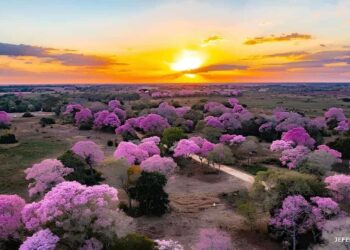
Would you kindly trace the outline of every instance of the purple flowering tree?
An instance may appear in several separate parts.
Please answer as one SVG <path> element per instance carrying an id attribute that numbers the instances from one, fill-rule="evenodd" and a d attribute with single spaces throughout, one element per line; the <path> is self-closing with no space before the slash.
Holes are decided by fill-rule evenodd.
<path id="1" fill-rule="evenodd" d="M 143 161 L 149 157 L 149 155 L 147 151 L 142 149 L 137 145 L 130 142 L 124 142 L 124 141 L 119 144 L 114 153 L 114 158 L 119 159 L 124 158 L 130 165 L 139 164 Z"/>
<path id="2" fill-rule="evenodd" d="M 115 99 L 116 100 L 112 100 L 108 102 L 108 106 L 111 111 L 116 109 L 117 108 L 121 108 L 121 103 L 120 101 Z"/>
<path id="3" fill-rule="evenodd" d="M 170 126 L 166 119 L 159 115 L 155 114 L 150 114 L 140 119 L 139 126 L 145 133 L 155 135 L 161 135 L 166 128 L 170 127 Z"/>
<path id="4" fill-rule="evenodd" d="M 324 182 L 327 184 L 327 188 L 331 191 L 334 200 L 345 205 L 349 208 L 350 206 L 350 175 L 339 174 L 337 175 L 329 176 L 325 178 Z"/>
<path id="5" fill-rule="evenodd" d="M 84 108 L 79 111 L 75 113 L 75 122 L 77 126 L 81 129 L 91 129 L 92 125 L 93 115 L 90 109 L 86 108 Z"/>
<path id="6" fill-rule="evenodd" d="M 6 241 L 10 239 L 18 239 L 20 236 L 19 232 L 22 227 L 21 216 L 21 212 L 24 206 L 25 206 L 25 202 L 22 198 L 17 195 L 0 195 L 0 241 Z"/>
<path id="7" fill-rule="evenodd" d="M 185 139 L 181 139 L 176 145 L 174 149 L 174 153 L 173 156 L 176 157 L 188 157 L 192 154 L 197 154 L 200 152 L 200 148 L 193 140 Z"/>
<path id="8" fill-rule="evenodd" d="M 30 237 L 26 238 L 26 239 L 20 247 L 19 250 L 34 250 L 38 249 L 47 250 L 55 250 L 56 248 L 57 243 L 59 242 L 60 238 L 52 233 L 49 229 L 42 229 L 35 233 Z"/>
<path id="9" fill-rule="evenodd" d="M 293 143 L 294 146 L 300 145 L 298 146 L 304 146 L 309 148 L 313 148 L 315 141 L 306 131 L 303 127 L 296 127 L 298 128 L 294 128 L 284 133 L 283 134 L 281 139 L 285 141 L 289 141 Z"/>
<path id="10" fill-rule="evenodd" d="M 60 160 L 53 159 L 46 159 L 39 163 L 33 165 L 32 167 L 25 170 L 26 176 L 26 180 L 33 181 L 28 185 L 29 191 L 29 196 L 31 197 L 39 195 L 40 196 L 47 192 L 53 187 L 59 183 L 65 181 L 64 177 L 68 175 L 74 171 L 73 169 L 64 167 Z"/>
<path id="11" fill-rule="evenodd" d="M 140 166 L 142 170 L 142 171 L 149 172 L 158 172 L 168 177 L 172 175 L 175 171 L 177 167 L 177 165 L 171 157 L 162 157 L 159 155 L 153 155 L 153 156 L 141 162 Z"/>
<path id="12" fill-rule="evenodd" d="M 0 129 L 3 128 L 9 128 L 11 124 L 11 117 L 4 111 L 0 111 Z"/>
<path id="13" fill-rule="evenodd" d="M 160 154 L 160 150 L 156 143 L 153 141 L 145 141 L 147 142 L 143 142 L 138 145 L 138 148 L 147 152 L 148 154 L 148 156 L 158 155 Z"/>
<path id="14" fill-rule="evenodd" d="M 227 144 L 232 146 L 233 145 L 238 145 L 246 141 L 246 137 L 245 137 L 241 135 L 229 134 L 225 134 L 220 136 L 220 143 Z"/>
<path id="15" fill-rule="evenodd" d="M 78 249 L 83 244 L 85 239 L 87 239 L 93 235 L 99 240 L 106 242 L 125 235 L 133 228 L 132 219 L 128 217 L 118 208 L 119 202 L 117 190 L 107 185 L 102 185 L 86 186 L 76 182 L 62 182 L 56 186 L 44 196 L 42 200 L 25 205 L 22 211 L 22 220 L 27 230 L 35 232 L 41 229 L 49 229 L 57 235 L 61 239 L 64 244 L 68 245 L 73 249 Z"/>

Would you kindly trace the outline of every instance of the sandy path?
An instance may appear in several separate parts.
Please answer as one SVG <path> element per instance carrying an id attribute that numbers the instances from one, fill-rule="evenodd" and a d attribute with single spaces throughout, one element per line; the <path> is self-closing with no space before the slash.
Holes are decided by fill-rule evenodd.
<path id="1" fill-rule="evenodd" d="M 250 184 L 253 184 L 255 180 L 254 176 L 253 176 L 242 171 L 236 169 L 230 166 L 214 164 L 215 167 L 221 171 L 226 173 L 239 179 Z M 199 162 L 201 162 L 198 156 L 194 155 L 192 155 L 191 158 L 196 161 Z M 205 158 L 204 162 L 207 163 L 207 161 Z"/>

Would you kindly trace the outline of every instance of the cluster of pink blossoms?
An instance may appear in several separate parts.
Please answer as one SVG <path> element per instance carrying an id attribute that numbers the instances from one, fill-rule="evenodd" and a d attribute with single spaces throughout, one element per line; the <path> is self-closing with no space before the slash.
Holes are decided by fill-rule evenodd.
<path id="1" fill-rule="evenodd" d="M 277 140 L 273 141 L 270 147 L 270 150 L 273 152 L 281 152 L 285 150 L 292 149 L 293 147 L 293 143 L 290 141 L 280 140 Z"/>
<path id="2" fill-rule="evenodd" d="M 58 236 L 54 235 L 49 229 L 42 229 L 44 230 L 40 230 L 32 235 L 31 237 L 26 238 L 26 239 L 20 247 L 19 250 L 55 250 L 56 246 L 59 241 L 60 240 Z"/>
<path id="3" fill-rule="evenodd" d="M 158 172 L 166 176 L 171 176 L 175 171 L 177 167 L 177 165 L 171 157 L 162 157 L 159 155 L 154 155 L 141 162 L 140 166 L 142 170 L 142 171 L 149 172 Z"/>
<path id="4" fill-rule="evenodd" d="M 121 122 L 117 115 L 115 113 L 107 111 L 107 110 L 97 112 L 94 116 L 94 127 L 99 129 L 104 128 L 116 128 L 120 126 L 121 124 Z"/>
<path id="5" fill-rule="evenodd" d="M 349 205 L 350 203 L 350 175 L 339 174 L 337 175 L 329 176 L 325 178 L 324 182 L 327 184 L 327 188 L 331 191 L 333 198 L 338 202 L 342 202 Z"/>
<path id="6" fill-rule="evenodd" d="M 346 120 L 343 109 L 339 108 L 331 107 L 333 108 L 329 108 L 324 114 L 324 118 L 325 117 L 327 123 L 334 121 L 335 122 L 340 122 Z"/>
<path id="7" fill-rule="evenodd" d="M 115 99 L 116 100 L 112 100 L 108 102 L 108 106 L 111 111 L 116 109 L 117 108 L 121 108 L 121 104 L 120 101 Z"/>
<path id="8" fill-rule="evenodd" d="M 64 177 L 68 175 L 74 171 L 73 169 L 64 167 L 64 166 L 59 160 L 53 159 L 46 159 L 39 163 L 33 165 L 32 167 L 25 170 L 26 176 L 26 180 L 34 181 L 28 185 L 29 190 L 29 194 L 31 197 L 37 195 L 42 195 L 48 191 L 53 187 L 59 183 L 65 181 Z"/>
<path id="9" fill-rule="evenodd" d="M 139 164 L 151 156 L 155 155 L 160 154 L 160 151 L 158 147 L 154 141 L 150 141 L 142 142 L 141 144 L 137 145 L 131 142 L 128 142 L 122 141 L 115 150 L 114 155 L 115 158 L 118 159 L 124 158 L 130 165 L 137 164 Z"/>
<path id="10" fill-rule="evenodd" d="M 309 148 L 313 148 L 315 141 L 306 131 L 303 127 L 297 127 L 292 129 L 291 129 L 286 132 L 282 134 L 282 138 L 281 139 L 285 141 L 289 141 L 293 143 L 293 145 L 298 146 L 304 146 Z"/>
<path id="11" fill-rule="evenodd" d="M 25 201 L 20 197 L 16 195 L 0 195 L 0 241 L 4 240 L 5 241 L 10 238 L 14 238 L 15 239 L 19 238 L 19 231 L 22 226 L 21 219 L 21 211 L 25 205 Z"/>
<path id="12" fill-rule="evenodd" d="M 78 126 L 88 122 L 92 121 L 93 117 L 93 115 L 90 109 L 86 108 L 82 108 L 81 110 L 75 113 L 75 122 Z"/>
<path id="13" fill-rule="evenodd" d="M 200 157 L 206 157 L 210 151 L 214 149 L 215 144 L 214 144 L 203 138 L 198 136 L 194 137 L 192 137 L 188 139 L 181 139 L 176 145 L 174 149 L 174 157 L 178 157 L 182 156 L 183 157 L 187 157 L 192 154 L 198 155 Z"/>
<path id="14" fill-rule="evenodd" d="M 334 216 L 338 215 L 340 211 L 338 205 L 334 201 L 329 198 L 325 198 L 317 197 L 311 198 L 315 205 L 309 203 L 303 196 L 299 195 L 295 195 L 293 196 L 288 196 L 283 202 L 282 207 L 276 214 L 272 219 L 271 217 L 269 224 L 276 229 L 292 233 L 294 230 L 296 234 L 303 234 L 312 229 L 316 227 L 321 230 L 325 222 L 330 216 Z"/>
<path id="15" fill-rule="evenodd" d="M 141 128 L 145 133 L 158 134 L 162 134 L 164 130 L 170 126 L 167 120 L 161 116 L 156 114 L 150 114 L 141 118 L 139 122 L 139 128 Z"/>
<path id="16" fill-rule="evenodd" d="M 76 104 L 72 103 L 74 104 L 69 104 L 67 105 L 65 110 L 63 114 L 65 115 L 72 114 L 73 116 L 82 109 L 85 108 L 80 104 Z"/>
<path id="17" fill-rule="evenodd" d="M 0 126 L 9 126 L 11 123 L 11 117 L 4 111 L 0 111 Z"/>
<path id="18" fill-rule="evenodd" d="M 95 143 L 92 141 L 87 140 L 85 141 L 79 141 L 75 143 L 71 149 L 74 153 L 80 157 L 90 165 L 96 165 L 102 162 L 104 158 L 104 156 L 103 152 L 99 146 Z"/>
<path id="19" fill-rule="evenodd" d="M 245 137 L 241 135 L 229 134 L 225 134 L 220 136 L 220 143 L 228 144 L 231 145 L 235 145 L 243 143 L 245 140 L 246 142 L 246 137 Z"/>
<path id="20" fill-rule="evenodd" d="M 62 182 L 56 186 L 44 196 L 42 200 L 25 205 L 22 211 L 22 220 L 26 228 L 30 231 L 36 231 L 47 228 L 57 233 L 61 240 L 76 244 L 77 239 L 80 246 L 82 242 L 79 240 L 86 238 L 88 233 L 103 235 L 107 238 L 112 238 L 116 236 L 123 236 L 127 234 L 132 226 L 132 220 L 119 210 L 118 205 L 118 193 L 116 189 L 106 185 L 85 186 L 77 182 Z"/>
<path id="21" fill-rule="evenodd" d="M 294 169 L 295 168 L 304 160 L 306 156 L 310 151 L 310 149 L 304 146 L 300 145 L 293 148 L 284 150 L 281 154 L 280 160 L 282 164 L 282 165 L 286 166 L 290 169 Z"/>

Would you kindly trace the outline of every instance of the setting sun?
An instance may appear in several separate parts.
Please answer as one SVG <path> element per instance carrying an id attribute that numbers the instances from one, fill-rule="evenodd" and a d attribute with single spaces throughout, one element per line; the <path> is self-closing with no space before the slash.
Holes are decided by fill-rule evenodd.
<path id="1" fill-rule="evenodd" d="M 171 64 L 171 69 L 175 71 L 184 71 L 193 70 L 199 68 L 203 63 L 203 58 L 200 54 L 199 52 L 186 50 L 184 51 L 183 51 L 179 57 L 175 62 Z"/>

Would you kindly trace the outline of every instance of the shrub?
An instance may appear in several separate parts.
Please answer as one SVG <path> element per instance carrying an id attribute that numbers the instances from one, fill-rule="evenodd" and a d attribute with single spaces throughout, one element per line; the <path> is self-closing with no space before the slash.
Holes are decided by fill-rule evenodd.
<path id="1" fill-rule="evenodd" d="M 157 250 L 155 242 L 147 237 L 136 233 L 131 233 L 117 240 L 115 244 L 109 248 L 107 249 L 116 250 L 120 250 L 118 249 L 127 250 Z"/>
<path id="2" fill-rule="evenodd" d="M 227 164 L 229 165 L 234 163 L 235 162 L 235 158 L 234 158 L 231 150 L 229 147 L 222 144 L 216 144 L 211 152 L 208 153 L 208 161 L 213 162 L 219 165 L 219 166 L 222 164 Z"/>
<path id="3" fill-rule="evenodd" d="M 218 143 L 219 141 L 219 139 L 223 132 L 223 130 L 219 128 L 209 127 L 204 127 L 206 128 L 202 129 L 201 134 L 208 140 L 214 143 Z"/>
<path id="4" fill-rule="evenodd" d="M 169 148 L 173 146 L 175 142 L 179 141 L 179 140 L 187 138 L 186 134 L 185 134 L 181 128 L 173 127 L 169 128 L 166 128 L 163 133 L 161 141 L 164 144 Z"/>
<path id="5" fill-rule="evenodd" d="M 281 206 L 282 202 L 287 196 L 292 195 L 301 195 L 307 199 L 313 196 L 324 196 L 328 193 L 323 182 L 319 181 L 317 177 L 308 174 L 304 174 L 292 171 L 276 170 L 270 169 L 263 172 L 259 172 L 255 178 L 255 182 L 253 186 L 253 196 L 264 208 L 269 209 L 275 208 Z"/>
<path id="6" fill-rule="evenodd" d="M 337 138 L 336 140 L 327 144 L 330 148 L 334 149 L 342 153 L 342 156 L 345 158 L 350 158 L 350 138 Z"/>
<path id="7" fill-rule="evenodd" d="M 0 144 L 11 144 L 19 142 L 16 139 L 15 135 L 10 133 L 5 133 L 7 134 L 0 135 Z"/>
<path id="8" fill-rule="evenodd" d="M 47 117 L 43 117 L 40 119 L 40 123 L 42 127 L 45 127 L 47 125 L 51 125 L 56 123 L 54 118 Z"/>
<path id="9" fill-rule="evenodd" d="M 244 171 L 250 173 L 248 174 L 257 175 L 258 172 L 263 171 L 267 171 L 268 169 L 269 168 L 256 164 L 243 164 L 240 168 Z"/>
<path id="10" fill-rule="evenodd" d="M 155 172 L 142 172 L 140 177 L 137 181 L 135 187 L 132 187 L 129 189 L 129 193 L 132 199 L 136 199 L 139 203 L 139 210 L 142 214 L 149 215 L 161 216 L 167 211 L 169 202 L 168 198 L 168 194 L 164 191 L 164 187 L 166 184 L 167 180 L 165 176 L 159 173 Z"/>
<path id="11" fill-rule="evenodd" d="M 25 112 L 22 116 L 22 117 L 27 118 L 34 117 L 34 115 L 33 114 L 29 112 Z"/>

